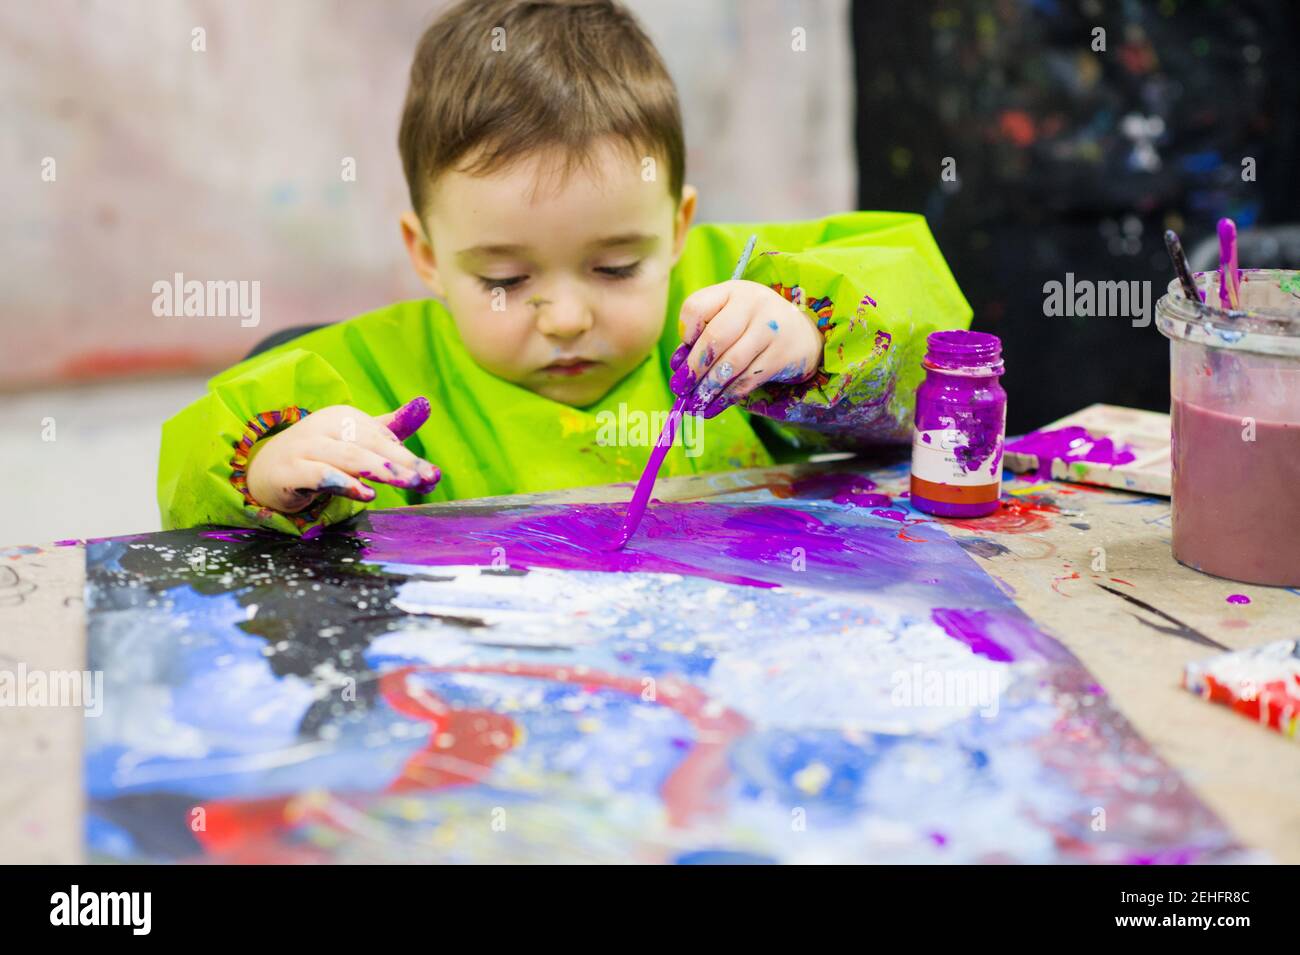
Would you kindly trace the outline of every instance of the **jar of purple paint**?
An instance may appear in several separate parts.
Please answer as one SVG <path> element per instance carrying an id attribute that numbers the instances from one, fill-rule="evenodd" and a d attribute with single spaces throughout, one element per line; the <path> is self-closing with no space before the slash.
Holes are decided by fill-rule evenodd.
<path id="1" fill-rule="evenodd" d="M 920 511 L 942 517 L 978 517 L 993 513 L 1000 505 L 1002 462 L 1006 415 L 1006 394 L 998 381 L 1003 371 L 1000 340 L 996 335 L 960 330 L 934 332 L 927 337 L 927 353 L 923 362 L 927 377 L 917 390 L 913 443 L 910 503 Z"/>

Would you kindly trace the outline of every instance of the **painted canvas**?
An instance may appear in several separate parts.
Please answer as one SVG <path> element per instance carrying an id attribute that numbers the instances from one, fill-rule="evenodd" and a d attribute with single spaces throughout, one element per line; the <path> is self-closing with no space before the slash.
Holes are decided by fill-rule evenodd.
<path id="1" fill-rule="evenodd" d="M 87 721 L 88 849 L 95 860 L 203 862 L 1205 862 L 1240 858 L 1233 838 L 1173 770 L 1138 737 L 1077 659 L 1036 627 L 937 524 L 903 525 L 830 487 L 805 498 L 776 499 L 764 491 L 725 501 L 657 504 L 625 551 L 601 549 L 621 523 L 623 504 L 459 504 L 371 513 L 305 542 L 244 530 L 192 530 L 93 542 L 87 547 L 90 667 L 105 674 L 103 715 Z"/>

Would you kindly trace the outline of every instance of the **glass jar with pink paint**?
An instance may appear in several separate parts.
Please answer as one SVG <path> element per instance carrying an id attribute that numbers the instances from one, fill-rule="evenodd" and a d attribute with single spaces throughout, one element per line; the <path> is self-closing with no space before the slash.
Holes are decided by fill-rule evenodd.
<path id="1" fill-rule="evenodd" d="M 1177 280 L 1155 307 L 1157 327 L 1171 341 L 1173 552 L 1179 562 L 1210 575 L 1259 584 L 1300 587 L 1300 272 L 1272 269 L 1241 269 L 1237 310 L 1221 308 L 1217 273 L 1199 273 L 1195 280 L 1207 299 L 1202 303 L 1186 298 Z"/>

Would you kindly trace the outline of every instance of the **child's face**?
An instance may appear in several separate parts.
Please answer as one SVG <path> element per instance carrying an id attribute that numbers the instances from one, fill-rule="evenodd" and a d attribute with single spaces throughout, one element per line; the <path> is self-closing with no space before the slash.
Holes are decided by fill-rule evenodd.
<path id="1" fill-rule="evenodd" d="M 686 186 L 681 203 L 674 202 L 663 179 L 645 181 L 641 161 L 620 145 L 609 143 L 594 147 L 590 164 L 560 177 L 556 154 L 528 157 L 488 175 L 473 176 L 454 171 L 441 175 L 432 189 L 424 223 L 427 243 L 412 212 L 403 218 L 403 229 L 413 263 L 429 287 L 446 302 L 469 353 L 485 370 L 553 400 L 580 407 L 597 401 L 647 357 L 663 332 L 670 271 L 677 259 L 694 210 L 694 191 Z"/>

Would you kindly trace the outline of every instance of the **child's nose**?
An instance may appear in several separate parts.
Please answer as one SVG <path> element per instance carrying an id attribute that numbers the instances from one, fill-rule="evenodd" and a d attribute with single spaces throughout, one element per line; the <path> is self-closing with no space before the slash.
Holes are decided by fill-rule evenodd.
<path id="1" fill-rule="evenodd" d="M 591 312 L 580 299 L 550 301 L 538 309 L 537 328 L 544 336 L 559 338 L 574 338 L 589 330 L 593 323 Z"/>

